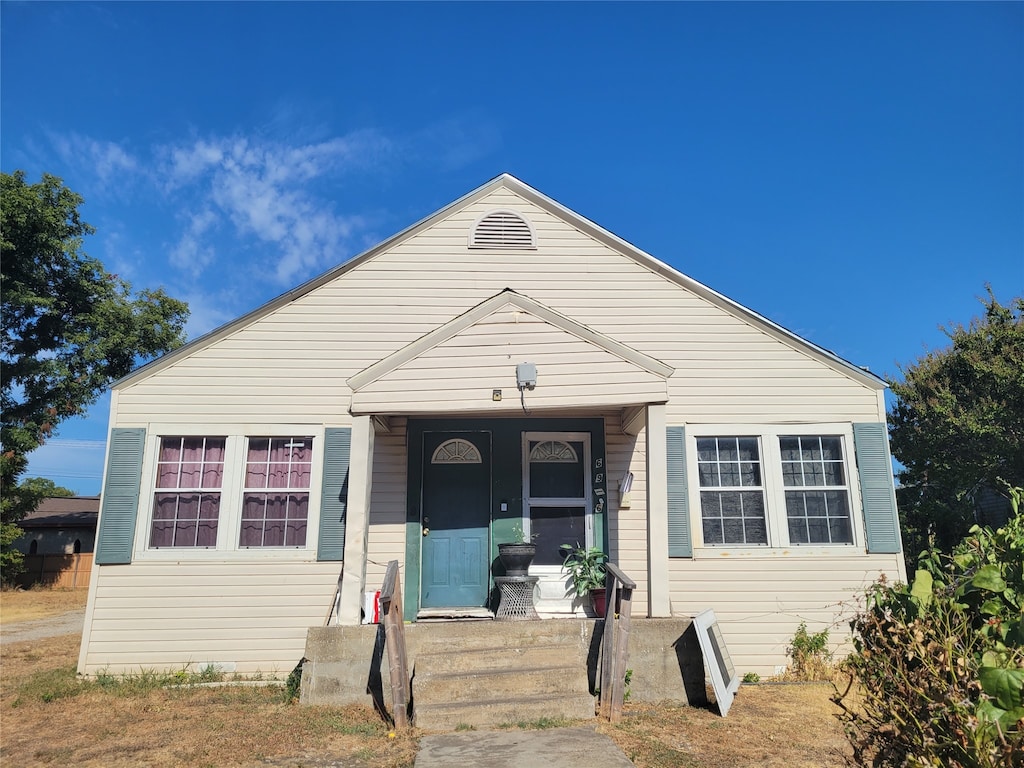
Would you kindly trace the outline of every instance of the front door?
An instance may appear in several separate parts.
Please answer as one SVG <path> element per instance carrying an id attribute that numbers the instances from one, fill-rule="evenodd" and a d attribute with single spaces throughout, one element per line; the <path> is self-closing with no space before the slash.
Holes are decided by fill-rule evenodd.
<path id="1" fill-rule="evenodd" d="M 490 432 L 424 432 L 423 461 L 421 608 L 475 607 L 486 605 L 489 591 L 489 531 L 491 503 L 490 484 Z"/>

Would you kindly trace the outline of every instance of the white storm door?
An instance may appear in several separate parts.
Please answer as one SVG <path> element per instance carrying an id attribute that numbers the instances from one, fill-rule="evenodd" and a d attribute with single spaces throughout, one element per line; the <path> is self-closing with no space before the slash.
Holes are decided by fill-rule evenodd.
<path id="1" fill-rule="evenodd" d="M 540 577 L 536 607 L 541 613 L 570 613 L 580 608 L 580 601 L 574 599 L 571 586 L 562 568 L 563 556 L 559 549 L 562 544 L 591 547 L 594 541 L 591 496 L 591 449 L 589 433 L 557 432 L 527 432 L 523 436 L 524 531 L 530 535 L 537 546 L 537 552 L 530 570 L 531 575 Z"/>

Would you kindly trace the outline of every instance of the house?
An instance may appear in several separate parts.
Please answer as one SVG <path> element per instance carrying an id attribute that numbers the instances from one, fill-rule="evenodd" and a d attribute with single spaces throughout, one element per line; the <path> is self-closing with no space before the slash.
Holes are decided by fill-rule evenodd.
<path id="1" fill-rule="evenodd" d="M 129 375 L 112 386 L 111 424 L 98 544 L 79 665 L 82 674 L 212 663 L 240 673 L 288 672 L 303 655 L 307 628 L 322 625 L 341 587 L 332 622 L 359 625 L 367 593 L 379 588 L 388 560 L 400 561 L 406 619 L 440 615 L 491 616 L 498 543 L 512 539 L 516 526 L 535 539 L 536 608 L 542 617 L 582 616 L 581 605 L 567 595 L 557 546 L 569 542 L 600 547 L 635 582 L 634 617 L 688 617 L 713 607 L 737 669 L 769 674 L 786 662 L 785 648 L 800 621 L 842 632 L 844 605 L 880 575 L 905 579 L 885 422 L 884 381 L 688 277 L 509 175 L 501 175 L 372 249 Z"/>
<path id="2" fill-rule="evenodd" d="M 99 496 L 79 497 L 45 497 L 36 509 L 19 522 L 19 527 L 25 532 L 12 545 L 25 555 L 24 570 L 18 577 L 18 583 L 26 587 L 36 583 L 50 584 L 58 586 L 83 588 L 87 586 L 92 562 L 100 502 Z"/>

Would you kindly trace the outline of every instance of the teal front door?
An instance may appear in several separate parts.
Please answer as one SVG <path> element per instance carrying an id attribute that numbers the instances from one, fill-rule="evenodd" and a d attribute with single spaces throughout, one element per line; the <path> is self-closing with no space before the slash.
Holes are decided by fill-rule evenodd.
<path id="1" fill-rule="evenodd" d="M 491 502 L 490 485 L 490 432 L 424 432 L 423 436 L 422 543 L 421 608 L 471 607 L 485 606 L 488 598 L 490 561 L 489 531 Z"/>

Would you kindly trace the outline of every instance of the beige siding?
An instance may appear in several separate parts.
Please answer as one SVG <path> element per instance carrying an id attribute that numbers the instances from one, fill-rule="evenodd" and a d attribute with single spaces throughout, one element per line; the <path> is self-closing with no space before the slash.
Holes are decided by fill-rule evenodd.
<path id="1" fill-rule="evenodd" d="M 867 555 L 748 557 L 717 556 L 698 553 L 697 559 L 674 559 L 670 561 L 672 610 L 674 616 L 691 616 L 710 608 L 714 610 L 738 673 L 775 674 L 777 666 L 787 664 L 786 648 L 801 621 L 806 621 L 808 631 L 814 633 L 827 628 L 834 645 L 842 642 L 849 637 L 848 623 L 857 605 L 857 597 L 884 572 L 891 582 L 901 578 L 900 555 Z"/>
<path id="2" fill-rule="evenodd" d="M 403 578 L 405 578 L 407 471 L 406 436 L 406 423 L 404 419 L 392 419 L 390 423 L 391 432 L 375 435 L 373 483 L 369 524 L 366 575 L 366 590 L 378 590 L 383 582 L 387 564 L 391 560 L 398 560 Z"/>
<path id="3" fill-rule="evenodd" d="M 303 656 L 307 628 L 323 623 L 337 580 L 339 563 L 262 561 L 245 563 L 216 561 L 170 562 L 137 562 L 127 566 L 100 566 L 94 569 L 94 585 L 79 671 L 88 674 L 138 672 L 142 669 L 175 669 L 212 662 L 231 664 L 240 673 L 286 676 Z"/>
<path id="4" fill-rule="evenodd" d="M 350 403 L 346 379 L 508 287 L 676 369 L 669 382 L 669 420 L 681 421 L 879 420 L 875 391 L 727 312 L 593 239 L 505 189 L 456 213 L 253 324 L 120 391 L 118 424 L 192 422 L 196 413 L 235 423 L 262 420 L 270 407 L 290 421 L 312 414 L 341 424 L 346 420 Z M 538 250 L 510 252 L 466 249 L 468 228 L 483 212 L 508 207 L 527 215 L 537 230 Z"/>
<path id="5" fill-rule="evenodd" d="M 642 616 L 647 615 L 649 610 L 646 487 L 646 433 L 642 430 L 639 436 L 621 433 L 617 416 L 606 418 L 606 450 L 608 473 L 609 516 L 608 525 L 610 542 L 609 557 L 623 572 L 638 584 L 633 597 L 634 612 Z M 619 483 L 627 471 L 634 474 L 631 493 L 631 505 L 627 510 L 620 507 Z"/>

